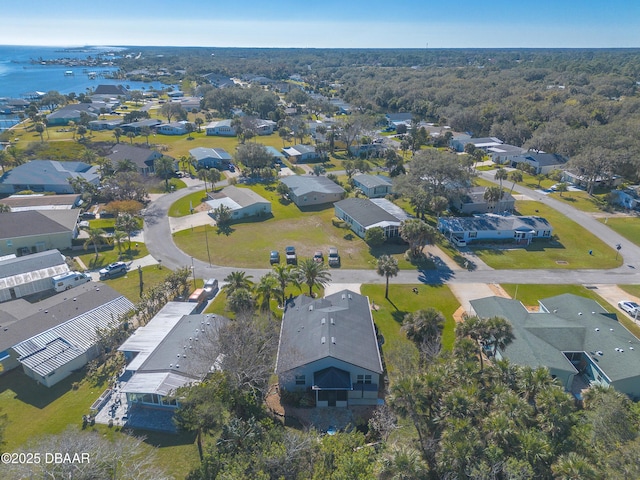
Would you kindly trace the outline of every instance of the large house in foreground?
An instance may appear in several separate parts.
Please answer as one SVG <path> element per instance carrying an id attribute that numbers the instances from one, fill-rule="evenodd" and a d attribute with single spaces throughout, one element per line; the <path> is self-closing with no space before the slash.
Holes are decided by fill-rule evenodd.
<path id="1" fill-rule="evenodd" d="M 505 358 L 515 364 L 529 366 L 533 368 L 544 367 L 569 391 L 578 392 L 581 386 L 596 384 L 610 386 L 634 399 L 640 398 L 640 341 L 618 322 L 615 314 L 609 313 L 594 300 L 570 294 L 565 294 L 540 300 L 538 311 L 529 311 L 520 301 L 498 297 L 489 297 L 470 301 L 474 314 L 484 318 L 498 316 L 507 319 L 512 326 L 515 339 L 505 348 L 498 350 L 495 356 L 499 359 Z"/>
<path id="2" fill-rule="evenodd" d="M 292 175 L 281 178 L 281 182 L 285 184 L 290 190 L 290 199 L 299 207 L 311 206 L 335 202 L 342 199 L 346 192 L 342 187 L 325 176 L 305 175 Z"/>
<path id="3" fill-rule="evenodd" d="M 0 194 L 14 194 L 22 191 L 45 192 L 52 192 L 58 194 L 74 194 L 74 189 L 69 180 L 81 178 L 94 185 L 99 185 L 99 178 L 98 167 L 87 164 L 83 162 L 46 160 L 32 160 L 7 171 L 0 179 Z"/>
<path id="4" fill-rule="evenodd" d="M 282 322 L 276 366 L 280 388 L 290 391 L 300 390 L 313 392 L 317 407 L 361 405 L 377 405 L 379 387 L 383 371 L 378 341 L 368 298 L 348 289 L 320 299 L 313 299 L 305 295 L 300 295 L 287 303 Z"/>
<path id="5" fill-rule="evenodd" d="M 0 302 L 6 301 L 49 290 L 53 288 L 53 282 L 52 277 L 70 272 L 64 256 L 56 249 L 19 257 L 12 255 L 0 258 Z"/>
<path id="6" fill-rule="evenodd" d="M 361 198 L 348 198 L 334 203 L 335 215 L 346 222 L 350 227 L 359 237 L 364 238 L 368 229 L 376 227 L 381 227 L 384 231 L 386 238 L 398 237 L 401 223 L 411 217 L 401 208 L 384 198 L 365 199 Z"/>
<path id="7" fill-rule="evenodd" d="M 64 210 L 47 210 L 37 211 L 33 210 L 7 213 L 0 213 L 0 256 L 13 254 L 20 256 L 52 249 L 64 250 L 72 248 L 72 240 L 78 236 L 78 220 L 80 209 L 66 209 Z"/>

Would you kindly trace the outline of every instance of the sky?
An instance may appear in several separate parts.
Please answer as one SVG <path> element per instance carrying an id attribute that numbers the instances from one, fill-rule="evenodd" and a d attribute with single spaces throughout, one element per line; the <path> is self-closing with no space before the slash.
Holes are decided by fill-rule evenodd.
<path id="1" fill-rule="evenodd" d="M 2 2 L 0 45 L 41 45 L 64 46 L 104 45 L 239 47 L 366 48 L 589 48 L 640 47 L 640 0 L 465 0 L 430 2 L 423 0 L 182 0 L 110 0 L 105 2 L 65 0 L 30 0 L 25 2 Z"/>

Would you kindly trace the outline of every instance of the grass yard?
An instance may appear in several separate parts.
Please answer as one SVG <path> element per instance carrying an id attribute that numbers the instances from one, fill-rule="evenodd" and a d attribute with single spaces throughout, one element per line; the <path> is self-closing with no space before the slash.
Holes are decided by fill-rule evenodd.
<path id="1" fill-rule="evenodd" d="M 118 250 L 118 248 L 112 245 L 106 248 L 98 250 L 98 255 L 97 259 L 92 245 L 88 246 L 87 250 L 81 250 L 86 253 L 78 255 L 79 251 L 74 251 L 69 254 L 73 257 L 79 257 L 86 266 L 90 269 L 100 268 L 116 261 L 129 261 L 135 259 L 144 257 L 148 255 L 147 249 L 144 243 L 136 242 L 132 242 L 131 249 L 129 249 L 128 240 L 125 240 L 121 247 L 121 254 Z"/>
<path id="2" fill-rule="evenodd" d="M 562 202 L 570 204 L 573 207 L 581 211 L 592 213 L 602 212 L 607 207 L 606 198 L 606 194 L 602 194 L 590 196 L 585 191 L 579 190 L 581 191 L 571 191 L 563 192 L 561 197 L 559 192 L 550 193 L 549 195 L 553 198 Z"/>
<path id="3" fill-rule="evenodd" d="M 579 225 L 551 208 L 538 202 L 528 201 L 516 201 L 516 209 L 520 215 L 536 215 L 546 218 L 553 227 L 554 238 L 549 241 L 534 240 L 528 247 L 516 247 L 509 242 L 500 244 L 480 245 L 470 247 L 482 260 L 492 267 L 498 269 L 550 269 L 577 269 L 588 268 L 605 269 L 618 267 L 623 263 L 620 256 L 616 260 L 616 251 Z M 593 255 L 588 255 L 591 250 Z"/>
<path id="4" fill-rule="evenodd" d="M 185 196 L 173 203 L 169 209 L 168 214 L 169 217 L 180 217 L 185 216 L 190 214 L 190 208 L 195 208 L 207 199 L 204 189 Z"/>
<path id="5" fill-rule="evenodd" d="M 636 216 L 632 216 L 628 217 L 615 217 L 601 218 L 598 220 L 605 224 L 613 230 L 624 237 L 631 242 L 639 246 L 640 246 L 640 217 Z M 624 255 L 624 251 L 620 252 Z"/>
<path id="6" fill-rule="evenodd" d="M 619 285 L 620 288 L 631 295 L 638 297 L 640 297 L 640 285 Z"/>
<path id="7" fill-rule="evenodd" d="M 336 246 L 339 250 L 343 268 L 354 268 L 359 269 L 374 268 L 376 259 L 381 254 L 390 254 L 397 258 L 400 268 L 411 269 L 416 268 L 403 258 L 407 247 L 402 244 L 390 244 L 373 250 L 351 231 L 333 226 L 331 221 L 334 215 L 334 210 L 331 206 L 306 209 L 302 211 L 291 202 L 283 203 L 272 186 L 256 185 L 251 188 L 272 203 L 273 216 L 260 219 L 252 219 L 232 224 L 228 232 L 222 233 L 215 227 L 207 226 L 206 234 L 213 264 L 246 268 L 268 267 L 270 250 L 278 250 L 284 259 L 284 248 L 289 245 L 295 246 L 299 258 L 311 257 L 317 249 L 326 253 L 329 246 Z M 205 226 L 174 233 L 174 240 L 177 246 L 189 255 L 207 262 L 207 255 L 205 246 Z"/>
<path id="8" fill-rule="evenodd" d="M 394 360 L 400 352 L 404 351 L 417 356 L 417 351 L 413 345 L 400 330 L 401 325 L 405 315 L 424 308 L 432 307 L 442 312 L 446 318 L 442 342 L 445 349 L 453 348 L 455 323 L 453 319 L 453 314 L 460 305 L 454 295 L 446 285 L 401 285 L 390 283 L 389 288 L 389 300 L 384 298 L 385 284 L 371 284 L 362 285 L 361 294 L 368 296 L 378 309 L 373 315 L 379 332 L 384 336 L 385 342 L 382 348 L 387 368 L 392 376 L 401 369 L 403 365 L 394 365 Z M 413 288 L 418 288 L 418 294 L 413 293 Z"/>
<path id="9" fill-rule="evenodd" d="M 116 277 L 112 279 L 105 279 L 101 281 L 120 293 L 134 303 L 140 301 L 139 276 L 137 269 L 135 269 L 122 276 Z M 164 267 L 160 268 L 156 265 L 142 267 L 143 277 L 143 289 L 146 289 L 153 285 L 161 283 L 172 271 Z"/>

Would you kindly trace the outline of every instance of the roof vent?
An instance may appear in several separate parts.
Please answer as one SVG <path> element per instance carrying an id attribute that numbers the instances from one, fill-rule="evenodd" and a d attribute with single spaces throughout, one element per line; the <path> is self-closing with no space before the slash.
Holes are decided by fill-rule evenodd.
<path id="1" fill-rule="evenodd" d="M 612 328 L 608 329 L 612 332 L 615 330 Z"/>
<path id="2" fill-rule="evenodd" d="M 334 318 L 330 318 L 330 323 L 333 325 L 335 325 L 335 322 Z"/>
<path id="3" fill-rule="evenodd" d="M 326 318 L 322 318 L 321 321 L 321 325 L 324 325 L 326 322 Z"/>
<path id="4" fill-rule="evenodd" d="M 176 364 L 175 367 L 178 368 L 180 367 L 179 364 Z"/>
<path id="5" fill-rule="evenodd" d="M 309 305 L 309 311 L 313 311 L 313 305 Z"/>
<path id="6" fill-rule="evenodd" d="M 336 339 L 335 337 L 331 337 L 331 340 L 332 344 L 336 344 Z"/>
<path id="7" fill-rule="evenodd" d="M 584 314 L 582 312 L 578 312 L 579 317 L 580 316 Z"/>
<path id="8" fill-rule="evenodd" d="M 170 364 L 170 368 L 173 368 L 173 364 Z"/>
<path id="9" fill-rule="evenodd" d="M 349 292 L 348 297 L 350 299 L 352 299 L 352 296 Z"/>
<path id="10" fill-rule="evenodd" d="M 601 330 L 598 328 L 593 329 L 597 332 L 598 332 Z"/>
<path id="11" fill-rule="evenodd" d="M 630 350 L 634 350 L 634 347 L 630 346 L 629 348 Z"/>
<path id="12" fill-rule="evenodd" d="M 603 352 L 601 351 L 597 351 L 596 354 L 600 356 L 603 356 Z"/>
<path id="13" fill-rule="evenodd" d="M 343 300 L 346 299 L 346 295 L 345 294 L 341 294 L 343 295 L 341 296 Z"/>
<path id="14" fill-rule="evenodd" d="M 322 337 L 321 338 L 321 344 L 325 344 L 326 342 L 326 337 L 324 336 Z"/>

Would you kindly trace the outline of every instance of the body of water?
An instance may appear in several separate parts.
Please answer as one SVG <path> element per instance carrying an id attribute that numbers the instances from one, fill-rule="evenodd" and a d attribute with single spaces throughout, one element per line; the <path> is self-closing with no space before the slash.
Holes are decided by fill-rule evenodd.
<path id="1" fill-rule="evenodd" d="M 0 46 L 0 103 L 7 98 L 22 98 L 27 94 L 33 92 L 47 92 L 53 90 L 63 94 L 76 93 L 86 93 L 100 84 L 122 85 L 132 90 L 162 89 L 167 86 L 157 82 L 133 82 L 125 80 L 104 78 L 104 76 L 117 71 L 117 67 L 102 64 L 102 62 L 108 62 L 128 50 L 122 47 L 89 47 L 70 49 L 58 47 L 12 46 Z M 0 115 L 0 131 L 12 127 L 17 121 L 17 117 Z M 89 57 L 95 57 L 102 55 L 100 64 L 93 66 L 79 65 Z M 41 62 L 63 58 L 68 60 L 67 64 L 42 64 Z M 95 77 L 88 74 L 95 71 Z"/>

